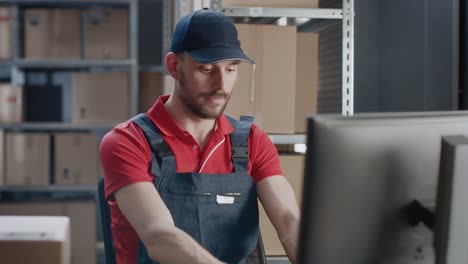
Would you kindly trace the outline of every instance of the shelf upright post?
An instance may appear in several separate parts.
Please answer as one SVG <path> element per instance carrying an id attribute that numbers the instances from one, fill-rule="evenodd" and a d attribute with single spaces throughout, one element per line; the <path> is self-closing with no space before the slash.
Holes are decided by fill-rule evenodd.
<path id="1" fill-rule="evenodd" d="M 16 2 L 15 4 L 11 6 L 12 14 L 12 19 L 13 49 L 13 53 L 12 66 L 10 72 L 11 85 L 16 85 L 20 86 L 24 85 L 25 79 L 24 72 L 20 70 L 17 66 L 17 62 L 20 57 L 21 46 L 20 35 L 20 10 L 19 6 Z"/>
<path id="2" fill-rule="evenodd" d="M 20 15 L 19 6 L 17 3 L 11 6 L 12 14 L 12 24 L 13 44 L 13 61 L 16 61 L 20 56 L 20 49 L 21 51 L 20 42 L 20 36 L 19 32 L 20 26 Z"/>
<path id="3" fill-rule="evenodd" d="M 343 15 L 342 24 L 343 22 L 342 31 L 343 36 L 342 39 L 342 85 L 342 115 L 349 116 L 354 115 L 354 0 L 343 0 Z"/>
<path id="4" fill-rule="evenodd" d="M 161 55 L 163 69 L 165 69 L 164 65 L 165 63 L 164 62 L 166 54 L 170 51 L 170 43 L 172 38 L 173 18 L 173 11 L 172 11 L 175 6 L 175 5 L 172 0 L 163 0 L 162 7 L 163 7 L 162 18 L 163 27 L 162 28 L 162 57 Z"/>
<path id="5" fill-rule="evenodd" d="M 81 36 L 80 55 L 80 59 L 82 60 L 86 58 L 85 54 L 87 39 L 87 33 L 86 35 L 87 29 L 87 22 L 89 14 L 89 7 L 87 7 L 87 8 L 81 11 L 81 16 L 80 14 L 81 20 L 81 30 L 80 32 Z"/>
<path id="6" fill-rule="evenodd" d="M 221 10 L 223 6 L 222 0 L 212 0 L 211 3 L 210 9 L 213 10 L 217 11 L 221 11 Z"/>
<path id="7" fill-rule="evenodd" d="M 129 1 L 129 54 L 131 63 L 130 68 L 130 116 L 138 115 L 139 89 L 139 75 L 138 52 L 138 1 Z"/>

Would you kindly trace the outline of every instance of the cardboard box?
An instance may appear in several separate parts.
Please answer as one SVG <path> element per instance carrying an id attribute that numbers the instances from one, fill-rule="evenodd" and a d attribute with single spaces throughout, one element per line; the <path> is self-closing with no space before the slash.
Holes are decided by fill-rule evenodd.
<path id="1" fill-rule="evenodd" d="M 0 122 L 5 123 L 15 123 L 22 122 L 23 118 L 23 88 L 19 86 L 14 86 L 7 84 L 0 84 Z"/>
<path id="2" fill-rule="evenodd" d="M 1 128 L 0 131 L 0 186 L 3 185 L 4 185 L 5 179 L 5 151 L 6 153 L 5 144 L 5 139 L 4 132 Z"/>
<path id="3" fill-rule="evenodd" d="M 255 123 L 267 133 L 294 133 L 295 89 L 296 45 L 296 27 L 288 26 L 237 24 L 236 25 L 243 50 L 248 55 L 256 62 L 256 66 L 242 65 L 239 70 L 238 79 L 234 88 L 229 107 L 227 108 L 226 113 L 237 118 L 239 113 L 251 115 L 250 109 L 253 109 L 253 114 L 255 118 Z"/>
<path id="4" fill-rule="evenodd" d="M 304 162 L 304 155 L 280 155 L 280 160 L 284 175 L 287 179 L 291 185 L 295 193 L 297 201 L 300 205 L 302 197 Z M 273 226 L 267 216 L 262 206 L 259 204 L 260 223 L 260 227 L 265 250 L 266 255 L 271 256 L 282 256 L 286 255 L 284 250 Z"/>
<path id="5" fill-rule="evenodd" d="M 53 43 L 51 57 L 58 58 L 81 58 L 81 11 L 78 9 L 55 9 L 52 11 L 53 17 L 52 28 L 53 32 L 52 39 Z"/>
<path id="6" fill-rule="evenodd" d="M 16 202 L 0 202 L 0 216 L 11 215 L 32 216 L 36 215 L 41 216 L 64 216 L 66 211 L 63 202 L 20 202 L 14 201 Z"/>
<path id="7" fill-rule="evenodd" d="M 129 18 L 128 9 L 90 9 L 86 11 L 86 20 L 85 37 L 86 41 L 85 48 L 85 58 L 94 59 L 125 59 L 129 57 Z"/>
<path id="8" fill-rule="evenodd" d="M 259 36 L 261 36 L 258 47 L 261 53 L 254 53 L 260 55 L 256 58 L 257 66 L 255 74 L 255 82 L 254 111 L 257 124 L 268 133 L 294 133 L 294 116 L 295 104 L 294 89 L 295 85 L 296 45 L 296 27 L 282 27 L 270 25 L 257 25 L 260 29 Z"/>
<path id="9" fill-rule="evenodd" d="M 100 168 L 98 154 L 98 139 L 96 134 L 86 133 L 54 133 L 55 175 L 55 184 L 97 184 L 100 175 Z"/>
<path id="10" fill-rule="evenodd" d="M 256 85 L 255 80 L 255 70 L 258 66 L 243 62 L 238 66 L 238 76 L 234 87 L 232 91 L 230 100 L 225 110 L 225 113 L 237 119 L 242 115 L 247 115 L 254 116 L 254 98 Z M 255 39 L 255 35 L 254 25 L 248 25 L 238 24 L 236 26 L 238 30 L 238 37 L 241 42 L 241 46 L 244 52 L 251 58 L 255 60 L 253 54 L 258 49 Z M 256 61 L 257 65 L 262 62 Z"/>
<path id="11" fill-rule="evenodd" d="M 126 120 L 129 118 L 130 90 L 128 73 L 120 72 L 92 73 L 86 73 L 76 73 L 72 74 L 72 123 L 83 123 L 88 124 L 92 123 L 101 124 L 115 124 Z"/>
<path id="12" fill-rule="evenodd" d="M 24 56 L 27 58 L 41 58 L 68 59 L 81 57 L 81 11 L 78 9 L 42 9 L 27 9 L 24 13 Z"/>
<path id="13" fill-rule="evenodd" d="M 13 58 L 13 13 L 11 7 L 4 6 L 0 6 L 0 60 L 5 59 L 9 59 Z"/>
<path id="14" fill-rule="evenodd" d="M 23 21 L 24 29 L 24 57 L 29 58 L 50 58 L 52 51 L 51 51 L 53 44 L 51 40 L 52 34 L 52 30 L 53 16 L 51 9 L 30 9 L 24 11 L 24 23 Z"/>
<path id="15" fill-rule="evenodd" d="M 318 85 L 318 58 L 319 34 L 315 33 L 297 33 L 296 74 L 295 108 L 295 133 L 304 133 L 307 131 L 306 118 L 308 115 L 317 113 Z"/>
<path id="16" fill-rule="evenodd" d="M 302 8 L 318 8 L 319 0 L 292 0 L 288 1 L 280 0 L 223 0 L 223 6 L 239 6 L 262 7 L 269 7 Z"/>
<path id="17" fill-rule="evenodd" d="M 94 201 L 69 201 L 67 202 L 16 202 L 0 203 L 0 215 L 32 215 L 55 216 L 53 215 L 68 216 L 70 219 L 71 241 L 71 264 L 96 264 L 96 245 L 97 209 Z"/>
<path id="18" fill-rule="evenodd" d="M 72 264 L 78 264 L 85 263 L 96 264 L 96 247 L 97 221 L 96 223 L 97 213 L 96 203 L 91 201 L 77 201 L 65 203 L 65 215 L 70 217 L 71 224 L 72 244 Z"/>
<path id="19" fill-rule="evenodd" d="M 295 193 L 296 200 L 298 201 L 299 206 L 301 205 L 304 173 L 305 163 L 304 165 L 305 160 L 305 156 L 301 154 L 297 155 L 280 155 L 280 162 L 284 173 L 287 179 L 291 185 Z"/>
<path id="20" fill-rule="evenodd" d="M 62 264 L 70 264 L 70 223 L 68 217 L 58 216 L 0 216 L 0 254 L 2 263 L 16 263 L 20 264 L 33 263 Z"/>
<path id="21" fill-rule="evenodd" d="M 139 78 L 139 83 L 140 87 L 139 92 L 139 112 L 142 113 L 147 111 L 153 106 L 156 101 L 158 97 L 164 94 L 164 75 L 160 73 L 150 72 L 140 72 Z"/>
<path id="22" fill-rule="evenodd" d="M 50 135 L 43 133 L 6 133 L 5 141 L 6 149 L 6 161 L 5 184 L 8 185 L 48 185 L 50 177 Z"/>

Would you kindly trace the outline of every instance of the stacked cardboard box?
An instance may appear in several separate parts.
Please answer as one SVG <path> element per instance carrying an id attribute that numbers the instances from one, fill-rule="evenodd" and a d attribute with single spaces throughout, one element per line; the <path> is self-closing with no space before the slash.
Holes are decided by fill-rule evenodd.
<path id="1" fill-rule="evenodd" d="M 234 88 L 231 102 L 226 111 L 227 113 L 236 117 L 240 114 L 252 114 L 250 113 L 245 113 L 245 109 L 253 109 L 253 114 L 255 117 L 255 122 L 265 131 L 269 133 L 294 133 L 294 111 L 295 107 L 294 103 L 295 99 L 294 92 L 295 85 L 296 49 L 296 27 L 282 27 L 271 25 L 256 25 L 238 24 L 239 38 L 242 44 L 243 49 L 256 63 L 256 67 L 246 64 L 242 64 L 239 70 L 238 80 Z M 252 86 L 252 76 L 255 80 Z"/>
<path id="2" fill-rule="evenodd" d="M 140 72 L 139 80 L 139 87 L 140 85 L 139 94 L 139 111 L 140 113 L 148 111 L 155 102 L 158 97 L 164 93 L 164 75 L 160 73 L 150 72 Z"/>
<path id="3" fill-rule="evenodd" d="M 81 10 L 77 9 L 66 9 L 56 8 L 52 9 L 40 8 L 31 8 L 24 11 L 24 41 L 25 45 L 24 54 L 26 58 L 58 58 L 62 59 L 66 58 L 71 59 L 81 58 Z M 95 8 L 84 11 L 86 19 L 85 26 L 85 36 L 84 57 L 90 59 L 124 59 L 128 58 L 129 29 L 128 10 L 115 8 Z"/>
<path id="4" fill-rule="evenodd" d="M 51 184 L 51 171 L 50 167 L 51 161 L 50 142 L 50 138 L 49 134 L 41 133 L 18 133 L 4 132 L 0 129 L 0 185 L 47 185 Z M 101 174 L 100 165 L 98 155 L 98 139 L 96 134 L 86 133 L 54 133 L 54 174 L 55 184 L 96 184 Z"/>
<path id="5" fill-rule="evenodd" d="M 71 264 L 96 264 L 96 231 L 97 209 L 94 201 L 77 201 L 59 202 L 4 202 L 0 203 L 0 215 L 36 216 L 67 216 L 70 218 L 71 247 Z"/>
<path id="6" fill-rule="evenodd" d="M 5 150 L 6 152 L 5 145 L 5 134 L 3 130 L 1 128 L 0 131 L 0 186 L 5 184 Z"/>
<path id="7" fill-rule="evenodd" d="M 5 59 L 11 59 L 13 56 L 13 13 L 11 7 L 1 6 L 0 9 L 0 60 Z"/>
<path id="8" fill-rule="evenodd" d="M 130 89 L 128 73 L 124 72 L 88 73 L 83 72 L 72 74 L 72 123 L 83 123 L 88 124 L 92 123 L 105 124 L 113 124 L 124 121 L 129 118 L 129 107 L 130 101 L 129 99 Z"/>
<path id="9" fill-rule="evenodd" d="M 288 134 L 305 132 L 305 119 L 308 114 L 316 113 L 318 69 L 318 35 L 314 33 L 297 33 L 295 27 L 287 27 L 268 25 L 236 24 L 242 48 L 256 63 L 255 67 L 246 63 L 240 64 L 237 82 L 233 90 L 230 102 L 226 110 L 227 114 L 237 117 L 242 114 L 247 115 L 254 115 L 256 124 L 268 133 L 284 133 Z"/>
<path id="10" fill-rule="evenodd" d="M 42 8 L 38 9 L 27 9 L 24 13 L 24 54 L 26 58 L 58 58 L 63 59 L 80 58 L 81 48 L 81 13 L 79 9 L 47 9 Z"/>
<path id="11" fill-rule="evenodd" d="M 159 96 L 164 95 L 171 94 L 175 83 L 175 81 L 172 76 L 168 74 L 164 74 L 153 72 L 141 71 L 139 78 L 139 112 L 142 113 L 148 111 L 154 104 Z"/>
<path id="12" fill-rule="evenodd" d="M 129 39 L 129 28 L 128 9 L 119 9 L 115 8 L 103 9 L 95 9 L 97 8 L 85 11 L 86 23 L 85 40 L 86 38 L 85 49 L 85 58 L 94 59 L 124 59 L 128 58 L 128 51 L 129 47 L 128 43 Z"/>
<path id="13" fill-rule="evenodd" d="M 255 41 L 254 27 L 257 27 L 257 32 L 260 26 L 250 25 L 243 25 L 239 24 L 236 25 L 238 32 L 238 37 L 241 42 L 242 49 L 249 57 L 255 61 L 256 65 L 252 65 L 245 62 L 239 65 L 238 75 L 237 80 L 231 94 L 230 100 L 225 110 L 225 113 L 235 118 L 239 118 L 240 115 L 247 115 L 254 116 L 254 96 L 259 96 L 255 93 L 256 84 L 255 69 L 259 67 L 255 66 L 264 64 L 259 59 L 254 56 L 257 52 L 260 52 L 260 47 L 255 43 L 261 40 Z M 261 38 L 261 35 L 256 37 Z"/>
<path id="14" fill-rule="evenodd" d="M 316 33 L 297 33 L 296 64 L 296 78 L 295 101 L 295 133 L 306 133 L 306 119 L 307 115 L 313 114 L 317 113 L 318 91 L 318 71 L 319 61 L 318 63 L 319 35 Z"/>
<path id="15" fill-rule="evenodd" d="M 0 123 L 15 123 L 22 122 L 23 118 L 23 88 L 19 86 L 14 86 L 7 84 L 0 84 Z"/>
<path id="16" fill-rule="evenodd" d="M 72 133 L 55 133 L 54 138 L 55 174 L 55 184 L 97 184 L 99 176 L 101 175 L 98 154 L 98 139 L 96 134 Z"/>
<path id="17" fill-rule="evenodd" d="M 302 197 L 303 176 L 304 160 L 304 155 L 281 155 L 280 160 L 284 175 L 287 179 L 291 185 L 295 193 L 297 201 L 300 205 Z M 282 256 L 286 255 L 284 250 L 273 226 L 267 216 L 262 206 L 259 203 L 260 223 L 260 228 L 265 249 L 265 253 L 269 256 Z"/>
<path id="18" fill-rule="evenodd" d="M 50 135 L 43 133 L 6 133 L 5 140 L 5 153 L 8 153 L 5 158 L 6 167 L 5 174 L 5 185 L 48 185 L 50 182 Z"/>
<path id="19" fill-rule="evenodd" d="M 71 221 L 72 249 L 71 248 L 72 264 L 88 263 L 92 264 L 96 263 L 96 250 L 97 210 L 95 202 L 89 201 L 83 201 L 79 202 L 71 202 L 63 203 L 62 205 L 65 209 L 63 215 L 69 216 Z"/>
<path id="20" fill-rule="evenodd" d="M 60 264 L 70 264 L 70 222 L 68 217 L 58 216 L 0 216 L 0 254 L 2 263 L 37 263 Z"/>

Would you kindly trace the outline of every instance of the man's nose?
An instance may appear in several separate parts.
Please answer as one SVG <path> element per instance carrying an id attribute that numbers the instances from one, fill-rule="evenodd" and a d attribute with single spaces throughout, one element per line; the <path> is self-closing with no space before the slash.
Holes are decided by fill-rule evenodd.
<path id="1" fill-rule="evenodd" d="M 226 77 L 225 75 L 227 74 L 222 71 L 216 71 L 213 73 L 212 84 L 212 88 L 218 90 L 224 90 L 226 86 L 225 85 Z"/>

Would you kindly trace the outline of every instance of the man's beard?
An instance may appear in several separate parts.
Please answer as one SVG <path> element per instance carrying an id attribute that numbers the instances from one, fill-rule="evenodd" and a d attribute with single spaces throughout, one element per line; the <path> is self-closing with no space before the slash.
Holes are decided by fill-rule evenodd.
<path id="1" fill-rule="evenodd" d="M 224 111 L 230 98 L 230 94 L 227 93 L 221 90 L 217 90 L 212 92 L 194 95 L 187 91 L 186 87 L 184 86 L 183 75 L 182 73 L 179 83 L 181 93 L 181 98 L 183 102 L 187 107 L 190 111 L 199 117 L 205 119 L 215 119 L 221 115 Z M 224 97 L 224 105 L 220 108 L 215 108 L 210 106 L 208 98 L 213 96 L 218 97 Z"/>

